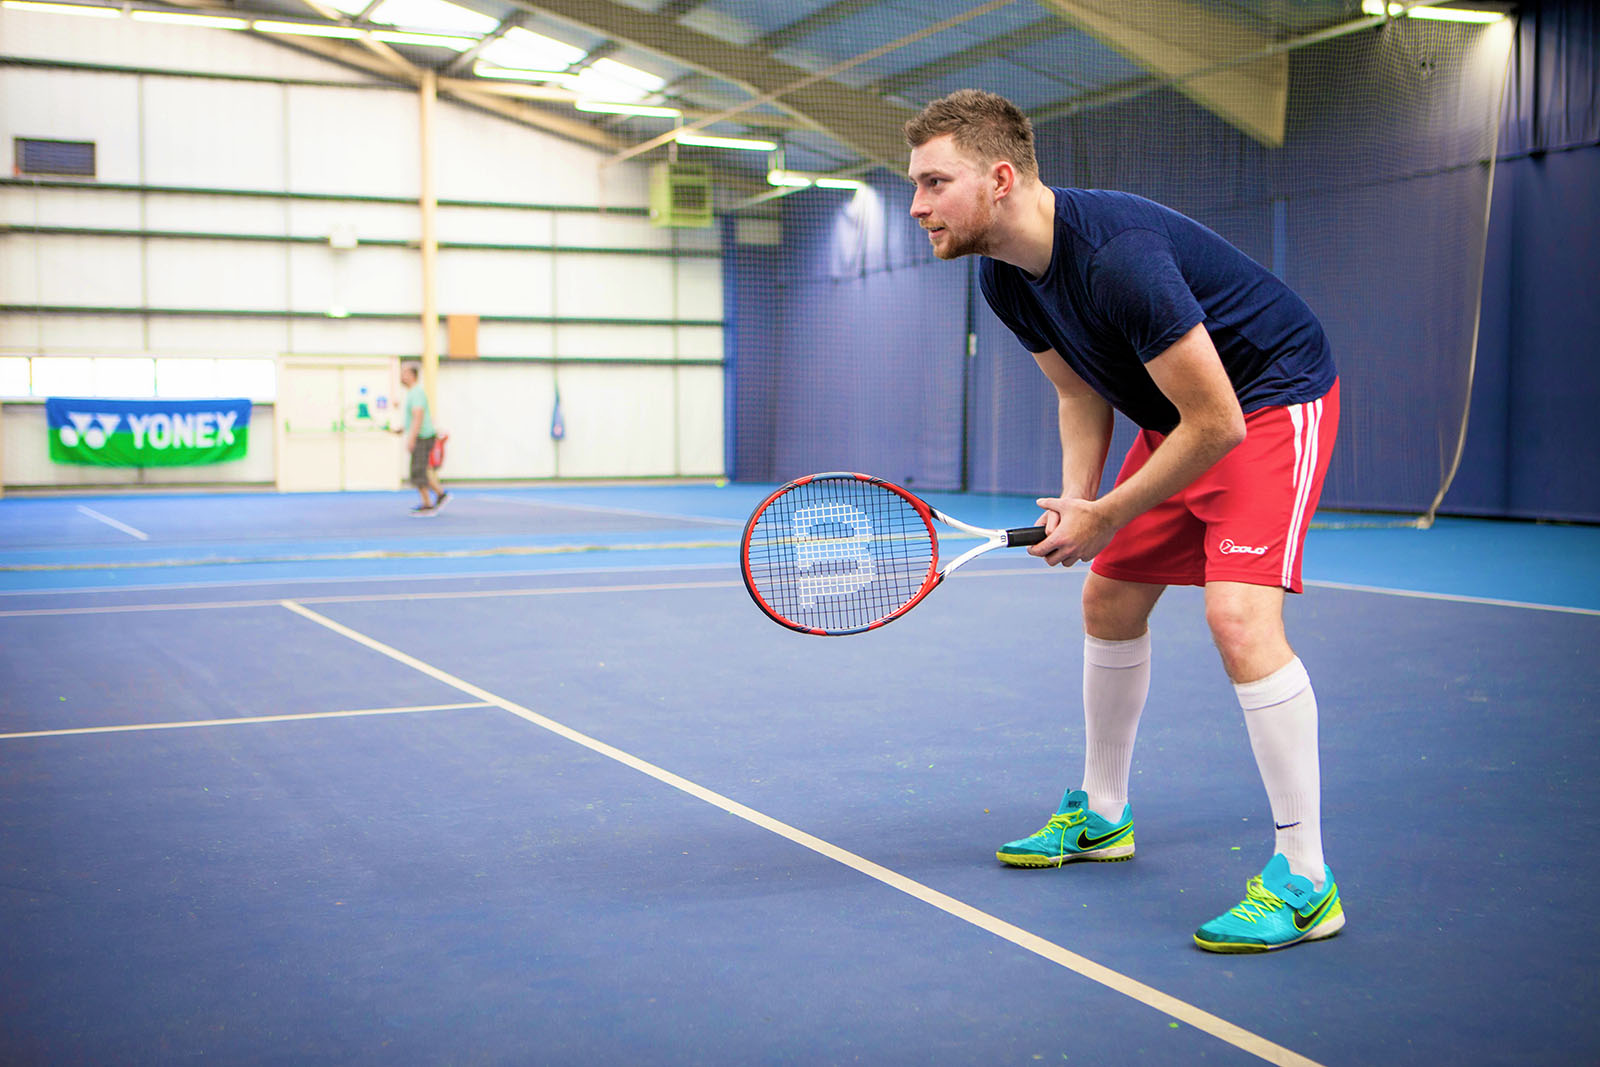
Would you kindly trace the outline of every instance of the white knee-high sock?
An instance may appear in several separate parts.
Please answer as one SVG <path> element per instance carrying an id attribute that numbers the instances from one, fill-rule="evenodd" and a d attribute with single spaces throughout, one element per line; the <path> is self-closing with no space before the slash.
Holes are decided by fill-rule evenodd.
<path id="1" fill-rule="evenodd" d="M 1320 892 L 1325 880 L 1320 821 L 1320 770 L 1318 748 L 1318 712 L 1314 692 L 1303 663 L 1296 657 L 1287 665 L 1263 679 L 1235 686 L 1260 774 L 1267 793 L 1276 828 L 1275 849 L 1286 858 L 1292 873 L 1308 878 Z"/>
<path id="2" fill-rule="evenodd" d="M 1136 732 L 1149 689 L 1151 657 L 1149 632 L 1127 641 L 1108 641 L 1086 635 L 1084 648 L 1083 699 L 1086 739 L 1083 784 L 1090 809 L 1113 821 L 1119 819 L 1127 801 L 1131 762 Z"/>

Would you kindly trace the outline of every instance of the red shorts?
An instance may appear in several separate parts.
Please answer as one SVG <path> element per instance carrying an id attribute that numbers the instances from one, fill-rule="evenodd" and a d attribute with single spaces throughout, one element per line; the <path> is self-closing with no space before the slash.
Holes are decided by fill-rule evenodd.
<path id="1" fill-rule="evenodd" d="M 1246 415 L 1247 438 L 1188 487 L 1123 526 L 1090 565 L 1095 573 L 1114 579 L 1162 585 L 1202 585 L 1211 581 L 1230 581 L 1302 591 L 1301 554 L 1307 527 L 1316 509 L 1337 432 L 1340 388 L 1337 381 L 1324 397 L 1314 402 L 1261 409 Z M 1142 430 L 1128 453 L 1118 477 L 1119 485 L 1140 469 L 1166 435 Z"/>

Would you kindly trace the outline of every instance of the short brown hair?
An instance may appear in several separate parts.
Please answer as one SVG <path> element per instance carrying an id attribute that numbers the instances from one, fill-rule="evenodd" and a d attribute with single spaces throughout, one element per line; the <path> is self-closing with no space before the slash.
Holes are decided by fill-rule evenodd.
<path id="1" fill-rule="evenodd" d="M 957 148 L 967 155 L 989 164 L 1004 160 L 1010 162 L 1025 179 L 1038 179 L 1038 171 L 1031 122 L 1016 105 L 1000 95 L 976 89 L 963 89 L 930 103 L 904 126 L 907 144 L 914 149 L 942 135 L 950 134 Z"/>

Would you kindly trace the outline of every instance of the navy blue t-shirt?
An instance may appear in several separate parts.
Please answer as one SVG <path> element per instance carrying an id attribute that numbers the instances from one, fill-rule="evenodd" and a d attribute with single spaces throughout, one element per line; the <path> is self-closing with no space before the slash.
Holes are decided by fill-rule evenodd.
<path id="1" fill-rule="evenodd" d="M 1208 228 L 1151 200 L 1122 192 L 1055 188 L 1056 216 L 1053 258 L 1044 275 L 1036 280 L 1020 268 L 984 257 L 980 269 L 980 284 L 990 307 L 1031 353 L 1053 349 L 1092 388 L 1140 427 L 1167 434 L 1179 423 L 1178 411 L 1157 387 L 1144 366 L 1198 324 L 1204 323 L 1245 412 L 1319 399 L 1330 390 L 1337 374 L 1323 329 L 1305 302 L 1278 278 Z"/>

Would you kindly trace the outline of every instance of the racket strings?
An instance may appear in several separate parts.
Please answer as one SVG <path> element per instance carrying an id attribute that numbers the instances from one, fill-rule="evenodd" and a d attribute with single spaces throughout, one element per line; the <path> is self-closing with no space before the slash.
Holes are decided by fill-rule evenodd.
<path id="1" fill-rule="evenodd" d="M 843 632 L 865 628 L 898 611 L 918 595 L 933 575 L 937 547 L 929 523 L 910 501 L 882 485 L 851 478 L 819 478 L 791 488 L 773 499 L 754 520 L 748 533 L 747 566 L 752 587 L 772 613 L 801 628 Z"/>

